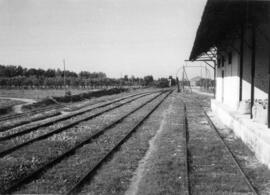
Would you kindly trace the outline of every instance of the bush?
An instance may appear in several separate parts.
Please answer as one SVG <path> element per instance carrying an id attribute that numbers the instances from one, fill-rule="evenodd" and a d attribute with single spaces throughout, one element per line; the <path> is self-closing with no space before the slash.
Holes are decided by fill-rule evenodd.
<path id="1" fill-rule="evenodd" d="M 156 83 L 156 87 L 163 88 L 169 87 L 169 83 L 168 79 L 164 78 L 159 78 L 161 79 L 158 79 Z"/>

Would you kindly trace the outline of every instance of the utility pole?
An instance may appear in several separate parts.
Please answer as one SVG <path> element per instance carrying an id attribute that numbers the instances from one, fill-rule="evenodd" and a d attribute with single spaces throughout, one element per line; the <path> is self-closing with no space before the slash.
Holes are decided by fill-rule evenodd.
<path id="1" fill-rule="evenodd" d="M 202 91 L 202 81 L 203 83 L 202 76 L 202 64 L 201 66 L 201 77 L 200 88 Z"/>
<path id="2" fill-rule="evenodd" d="M 181 66 L 177 71 L 175 77 L 176 77 L 177 91 L 180 92 L 181 92 L 180 89 L 179 85 L 179 81 L 178 74 L 181 69 Z"/>
<path id="3" fill-rule="evenodd" d="M 186 78 L 187 86 L 188 84 L 191 94 L 192 92 L 192 90 L 189 79 L 188 78 L 187 74 L 184 68 L 184 73 Z"/>
<path id="4" fill-rule="evenodd" d="M 63 59 L 64 75 L 64 84 L 65 96 L 66 94 L 66 81 L 65 68 L 65 59 Z"/>
<path id="5" fill-rule="evenodd" d="M 185 86 L 185 81 L 184 76 L 185 66 L 183 66 L 182 79 L 182 92 L 184 92 L 184 87 L 185 89 L 184 84 Z"/>
<path id="6" fill-rule="evenodd" d="M 179 80 L 177 76 L 176 78 L 177 88 L 177 92 L 180 92 L 179 84 Z"/>
<path id="7" fill-rule="evenodd" d="M 205 90 L 208 89 L 207 83 L 208 81 L 207 70 L 206 63 L 205 66 Z"/>

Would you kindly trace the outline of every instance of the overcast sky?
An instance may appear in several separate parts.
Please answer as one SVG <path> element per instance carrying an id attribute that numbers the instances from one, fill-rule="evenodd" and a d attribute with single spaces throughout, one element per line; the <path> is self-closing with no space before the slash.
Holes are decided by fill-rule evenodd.
<path id="1" fill-rule="evenodd" d="M 111 77 L 119 77 L 124 74 L 139 76 L 151 74 L 155 77 L 165 77 L 175 74 L 177 70 L 189 56 L 205 4 L 205 0 L 0 0 L 0 64 L 6 64 L 21 65 L 25 67 L 44 68 L 62 68 L 62 59 L 66 58 L 67 69 L 78 72 L 82 70 L 104 72 Z M 189 73 L 190 78 L 196 74 Z"/>

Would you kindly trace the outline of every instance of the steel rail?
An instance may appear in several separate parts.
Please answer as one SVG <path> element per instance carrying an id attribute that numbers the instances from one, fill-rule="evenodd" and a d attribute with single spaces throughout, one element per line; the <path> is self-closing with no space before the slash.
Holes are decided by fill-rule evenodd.
<path id="1" fill-rule="evenodd" d="M 53 106 L 49 106 L 44 108 L 37 109 L 23 113 L 20 113 L 9 115 L 4 116 L 0 117 L 0 122 L 3 122 L 9 120 L 18 118 L 25 115 L 32 115 L 40 112 L 45 111 L 61 108 L 64 106 L 56 105 L 51 105 Z"/>
<path id="2" fill-rule="evenodd" d="M 4 132 L 15 128 L 20 127 L 24 125 L 40 121 L 50 118 L 57 117 L 55 116 L 60 116 L 61 114 L 60 110 L 52 109 L 47 111 L 51 111 L 55 110 L 55 113 L 53 113 L 47 116 L 41 116 L 37 118 L 32 118 L 24 120 L 23 120 L 20 122 L 16 124 L 17 123 L 13 123 L 10 125 L 4 125 L 0 128 L 0 132 Z M 42 113 L 45 114 L 45 112 Z M 36 115 L 31 115 L 34 116 Z M 2 125 L 1 123 L 0 125 Z"/>
<path id="3" fill-rule="evenodd" d="M 111 101 L 110 102 L 99 105 L 99 102 L 95 107 L 80 111 L 75 113 L 69 114 L 60 118 L 58 118 L 54 120 L 48 121 L 42 124 L 38 124 L 35 126 L 30 127 L 12 134 L 6 136 L 0 137 L 0 141 L 2 141 L 10 139 L 15 137 L 20 136 L 38 129 L 39 128 L 48 126 L 64 120 L 66 120 L 79 115 L 84 114 L 93 110 L 96 109 L 100 108 L 105 107 L 114 103 L 116 103 L 129 98 L 134 97 L 141 95 L 144 95 L 153 94 L 148 92 L 146 93 L 141 93 L 129 96 Z M 17 126 L 18 127 L 21 125 Z M 12 127 L 15 128 L 17 127 Z M 48 118 L 50 118 L 49 116 Z"/>
<path id="4" fill-rule="evenodd" d="M 62 108 L 66 107 L 69 108 L 68 106 L 62 104 L 58 104 L 54 103 L 55 104 L 42 108 L 36 109 L 22 113 L 13 114 L 0 117 L 0 122 L 1 122 L 12 119 L 21 117 L 22 116 L 29 114 L 34 114 L 38 113 L 42 111 L 46 111 L 55 109 Z M 70 108 L 71 111 L 77 110 L 82 108 L 76 108 L 74 109 Z M 138 94 L 142 94 L 147 92 L 143 92 L 142 93 L 138 93 Z M 85 99 L 89 101 L 91 99 Z"/>
<path id="5" fill-rule="evenodd" d="M 167 91 L 163 91 L 158 94 L 149 100 L 148 100 L 133 110 L 123 116 L 115 121 L 112 122 L 108 125 L 100 130 L 96 131 L 96 132 L 85 139 L 70 149 L 62 153 L 62 154 L 46 163 L 41 167 L 38 168 L 22 178 L 17 181 L 9 187 L 1 192 L 0 193 L 7 194 L 9 194 L 15 191 L 21 186 L 28 183 L 37 178 L 46 170 L 65 159 L 65 158 L 74 154 L 76 150 L 82 147 L 86 144 L 97 138 L 101 135 L 107 130 L 112 128 L 119 123 L 129 116 L 154 100 L 159 97 Z"/>
<path id="6" fill-rule="evenodd" d="M 142 95 L 138 97 L 136 97 L 128 101 L 107 109 L 99 112 L 95 114 L 88 116 L 85 117 L 81 119 L 76 120 L 59 128 L 55 128 L 55 129 L 49 132 L 34 138 L 19 144 L 15 146 L 4 150 L 0 152 L 0 158 L 20 148 L 33 143 L 47 138 L 55 134 L 57 134 L 80 123 L 84 121 L 86 121 L 92 119 L 110 111 L 125 105 L 134 101 L 145 96 L 150 95 L 148 94 L 146 95 Z"/>
<path id="7" fill-rule="evenodd" d="M 259 194 L 255 188 L 250 181 L 248 177 L 244 172 L 240 165 L 235 156 L 223 139 L 218 131 L 216 127 L 206 112 L 202 107 L 201 104 L 199 104 L 203 111 L 205 116 L 206 116 L 208 123 L 216 133 L 217 135 L 220 139 L 225 147 L 227 151 L 230 155 L 233 161 L 239 170 L 246 183 L 250 189 L 253 193 L 253 194 L 257 195 Z"/>
<path id="8" fill-rule="evenodd" d="M 189 161 L 188 146 L 188 126 L 187 113 L 186 104 L 182 101 L 184 105 L 184 122 L 183 120 L 184 132 L 185 146 L 185 158 L 186 156 L 185 160 L 186 172 L 186 176 L 185 180 L 186 178 L 187 191 L 187 195 L 190 195 L 191 188 L 190 183 L 189 171 L 190 171 Z"/>
<path id="9" fill-rule="evenodd" d="M 118 99 L 107 102 L 106 102 L 103 104 L 99 106 L 85 110 L 75 112 L 77 113 L 72 113 L 55 120 L 47 122 L 48 123 L 44 123 L 45 126 L 50 125 L 54 122 L 58 122 L 74 116 L 85 113 L 86 112 L 88 112 L 94 109 L 104 107 L 111 104 L 111 103 L 115 103 L 123 100 L 128 98 L 140 95 L 149 93 L 151 92 L 144 92 L 136 94 L 128 96 L 127 96 L 123 98 Z M 2 132 L 8 130 L 8 129 L 4 130 L 0 130 L 0 132 Z M 101 104 L 99 103 L 95 104 L 91 105 L 91 106 Z M 35 127 L 31 127 L 30 129 L 37 128 Z M 41 127 L 41 125 L 36 125 L 39 127 Z M 0 140 L 1 142 L 1 138 Z"/>
<path id="10" fill-rule="evenodd" d="M 248 176 L 246 175 L 241 167 L 241 166 L 237 160 L 235 156 L 223 139 L 221 135 L 217 129 L 217 128 L 201 104 L 196 100 L 195 101 L 199 106 L 202 110 L 207 119 L 208 123 L 210 126 L 214 131 L 221 141 L 224 146 L 226 150 L 229 154 L 234 163 L 240 172 L 245 181 L 249 188 L 252 192 L 253 194 L 257 195 L 259 194 L 255 188 L 249 180 Z"/>
<path id="11" fill-rule="evenodd" d="M 118 141 L 118 143 L 107 153 L 91 168 L 88 170 L 87 171 L 76 184 L 72 186 L 70 190 L 66 193 L 68 195 L 75 194 L 79 193 L 78 192 L 85 182 L 89 180 L 103 164 L 106 160 L 114 154 L 123 143 L 131 137 L 131 136 L 144 122 L 162 103 L 173 91 L 172 89 L 171 91 L 166 94 L 158 104 L 154 106 L 154 108 L 149 111 L 141 120 L 134 125 L 122 139 Z"/>

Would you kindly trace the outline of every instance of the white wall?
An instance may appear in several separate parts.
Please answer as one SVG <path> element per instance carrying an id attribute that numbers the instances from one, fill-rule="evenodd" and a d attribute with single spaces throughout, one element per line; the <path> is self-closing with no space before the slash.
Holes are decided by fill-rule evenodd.
<path id="1" fill-rule="evenodd" d="M 222 54 L 225 58 L 225 60 L 224 67 L 220 66 L 217 71 L 216 99 L 221 102 L 222 102 L 222 92 L 223 94 L 223 103 L 228 106 L 232 109 L 237 109 L 239 97 L 239 68 L 239 55 L 236 51 L 231 48 L 227 48 L 226 52 L 219 51 L 219 58 Z M 232 62 L 233 63 L 229 64 L 228 57 L 228 53 L 231 52 L 232 54 Z M 222 78 L 222 69 L 224 72 L 224 81 Z M 239 44 L 240 43 L 236 42 L 235 41 L 234 45 Z M 222 90 L 222 86 L 223 84 L 223 88 Z"/>
<path id="2" fill-rule="evenodd" d="M 240 81 L 239 72 L 240 57 L 238 52 L 230 47 L 226 47 L 226 52 L 219 51 L 219 58 L 222 54 L 225 58 L 225 63 L 224 67 L 217 68 L 216 93 L 216 100 L 222 103 L 222 83 L 224 83 L 223 90 L 224 95 L 223 98 L 223 103 L 231 108 L 231 109 L 236 110 L 238 105 L 239 99 L 239 93 Z M 254 84 L 255 84 L 254 95 L 254 99 L 268 99 L 268 77 L 269 55 L 269 47 L 268 43 L 262 34 L 257 30 L 256 39 L 256 61 Z M 251 99 L 251 40 L 251 29 L 246 29 L 244 38 L 245 38 L 244 48 L 243 63 L 243 69 L 242 92 L 242 99 L 247 100 Z M 269 26 L 264 25 L 259 26 L 260 30 L 265 32 L 269 34 Z M 228 52 L 232 52 L 232 65 L 228 64 Z M 233 42 L 234 48 L 240 48 L 240 39 Z M 224 70 L 224 81 L 222 81 L 222 70 Z M 226 42 L 224 45 L 228 45 Z"/>

